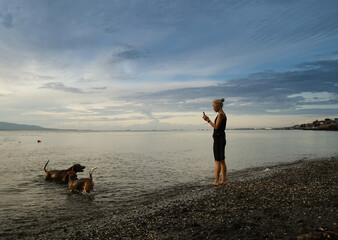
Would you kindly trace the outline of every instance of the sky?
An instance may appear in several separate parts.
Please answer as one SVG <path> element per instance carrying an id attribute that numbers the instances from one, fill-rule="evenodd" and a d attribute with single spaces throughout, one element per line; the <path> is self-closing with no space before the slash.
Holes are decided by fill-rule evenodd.
<path id="1" fill-rule="evenodd" d="M 201 119 L 203 110 L 211 119 L 217 117 L 210 103 L 217 98 L 225 98 L 224 110 L 228 118 L 228 128 L 263 127 L 283 127 L 321 119 L 338 117 L 338 1 L 332 0 L 265 1 L 203 0 L 117 0 L 101 1 L 30 0 L 0 0 L 0 121 L 36 125 L 49 128 L 107 130 L 135 130 L 208 129 L 208 124 Z"/>

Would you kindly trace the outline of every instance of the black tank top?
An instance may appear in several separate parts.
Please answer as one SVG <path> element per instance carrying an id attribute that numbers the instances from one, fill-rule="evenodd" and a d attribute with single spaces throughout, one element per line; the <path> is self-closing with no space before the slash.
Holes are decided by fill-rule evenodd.
<path id="1" fill-rule="evenodd" d="M 222 121 L 218 129 L 214 129 L 213 137 L 214 136 L 220 136 L 225 134 L 225 132 L 224 132 L 226 128 L 227 118 L 226 114 L 225 117 Z M 218 116 L 215 119 L 215 124 L 216 124 Z"/>

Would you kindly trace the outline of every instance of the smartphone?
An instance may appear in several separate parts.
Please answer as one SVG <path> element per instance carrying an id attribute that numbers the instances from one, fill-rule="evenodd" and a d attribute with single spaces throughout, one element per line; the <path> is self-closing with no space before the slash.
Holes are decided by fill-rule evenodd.
<path id="1" fill-rule="evenodd" d="M 205 112 L 203 110 L 203 115 L 205 115 Z"/>

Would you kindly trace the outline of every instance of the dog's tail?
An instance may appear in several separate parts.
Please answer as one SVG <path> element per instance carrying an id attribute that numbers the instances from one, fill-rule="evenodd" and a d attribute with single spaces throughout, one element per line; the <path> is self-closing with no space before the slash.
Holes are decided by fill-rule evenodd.
<path id="1" fill-rule="evenodd" d="M 48 160 L 44 167 L 44 171 L 47 173 L 46 167 L 49 162 L 49 160 Z"/>
<path id="2" fill-rule="evenodd" d="M 98 167 L 95 167 L 91 169 L 89 174 L 90 176 L 90 180 L 92 180 L 92 175 L 93 171 Z"/>

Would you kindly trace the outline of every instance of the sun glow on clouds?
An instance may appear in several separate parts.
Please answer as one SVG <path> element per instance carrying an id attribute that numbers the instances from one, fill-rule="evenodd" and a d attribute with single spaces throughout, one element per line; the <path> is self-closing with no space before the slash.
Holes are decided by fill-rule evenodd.
<path id="1" fill-rule="evenodd" d="M 313 104 L 311 105 L 301 105 L 296 108 L 298 110 L 306 110 L 311 109 L 309 110 L 318 109 L 322 109 L 327 110 L 329 109 L 336 110 L 337 112 L 338 108 L 338 104 L 332 104 L 327 106 L 323 105 L 317 105 Z"/>

